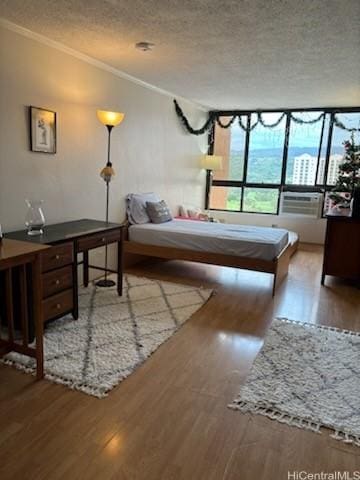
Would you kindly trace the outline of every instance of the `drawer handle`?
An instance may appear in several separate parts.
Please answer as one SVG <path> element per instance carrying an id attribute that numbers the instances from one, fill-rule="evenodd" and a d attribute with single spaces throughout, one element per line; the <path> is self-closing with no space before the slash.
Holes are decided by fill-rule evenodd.
<path id="1" fill-rule="evenodd" d="M 102 239 L 102 242 L 105 242 L 106 238 L 104 236 Z"/>
<path id="2" fill-rule="evenodd" d="M 58 278 L 55 282 L 56 285 L 59 285 L 60 284 L 60 280 Z"/>
<path id="3" fill-rule="evenodd" d="M 59 260 L 60 259 L 60 255 L 57 254 L 55 257 L 56 260 Z"/>
<path id="4" fill-rule="evenodd" d="M 61 308 L 61 304 L 59 302 L 56 306 L 57 309 L 59 310 Z"/>

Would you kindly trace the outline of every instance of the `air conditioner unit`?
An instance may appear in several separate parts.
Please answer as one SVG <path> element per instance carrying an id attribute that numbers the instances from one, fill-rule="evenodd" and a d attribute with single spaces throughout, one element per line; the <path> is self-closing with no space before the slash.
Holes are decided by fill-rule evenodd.
<path id="1" fill-rule="evenodd" d="M 280 215 L 293 216 L 298 216 L 314 218 L 320 218 L 323 204 L 323 193 L 318 193 L 282 192 L 280 200 Z"/>

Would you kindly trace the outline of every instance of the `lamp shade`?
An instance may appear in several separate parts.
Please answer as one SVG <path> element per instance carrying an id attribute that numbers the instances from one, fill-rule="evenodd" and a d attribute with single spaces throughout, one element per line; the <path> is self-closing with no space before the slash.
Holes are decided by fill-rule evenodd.
<path id="1" fill-rule="evenodd" d="M 97 116 L 100 122 L 105 125 L 112 126 L 116 126 L 121 123 L 124 118 L 124 113 L 114 112 L 109 111 L 97 110 Z"/>
<path id="2" fill-rule="evenodd" d="M 222 170 L 222 156 L 214 155 L 204 155 L 201 160 L 201 167 L 208 170 L 214 170 L 214 171 L 218 170 Z"/>

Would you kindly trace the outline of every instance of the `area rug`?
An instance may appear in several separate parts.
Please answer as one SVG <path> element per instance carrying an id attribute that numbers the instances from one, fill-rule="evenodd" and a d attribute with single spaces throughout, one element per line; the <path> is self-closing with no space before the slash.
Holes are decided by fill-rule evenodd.
<path id="1" fill-rule="evenodd" d="M 232 409 L 263 415 L 283 423 L 321 433 L 321 427 L 326 427 L 332 430 L 331 437 L 360 446 L 360 333 L 323 326 L 292 321 L 283 318 L 274 320 L 266 337 L 264 345 L 257 357 L 249 375 L 237 398 L 228 406 Z"/>
<path id="2" fill-rule="evenodd" d="M 115 287 L 106 289 L 92 285 L 79 291 L 79 318 L 76 322 L 69 315 L 48 324 L 44 333 L 45 378 L 52 381 L 100 398 L 105 397 L 110 390 L 129 375 L 153 353 L 157 348 L 177 331 L 210 297 L 212 290 L 138 277 L 125 274 L 124 281 L 123 297 L 118 297 Z M 27 372 L 35 373 L 35 360 L 16 353 L 11 353 L 4 357 L 3 361 Z"/>

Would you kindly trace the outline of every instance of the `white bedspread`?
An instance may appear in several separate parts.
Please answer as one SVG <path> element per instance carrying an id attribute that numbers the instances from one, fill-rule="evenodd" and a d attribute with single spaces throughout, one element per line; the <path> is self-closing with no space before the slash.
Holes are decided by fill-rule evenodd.
<path id="1" fill-rule="evenodd" d="M 133 225 L 129 227 L 129 239 L 134 242 L 152 245 L 186 249 L 205 252 L 219 253 L 266 260 L 273 260 L 288 244 L 289 239 L 287 230 L 275 228 L 205 222 L 175 219 L 162 224 L 149 223 L 140 225 Z"/>

